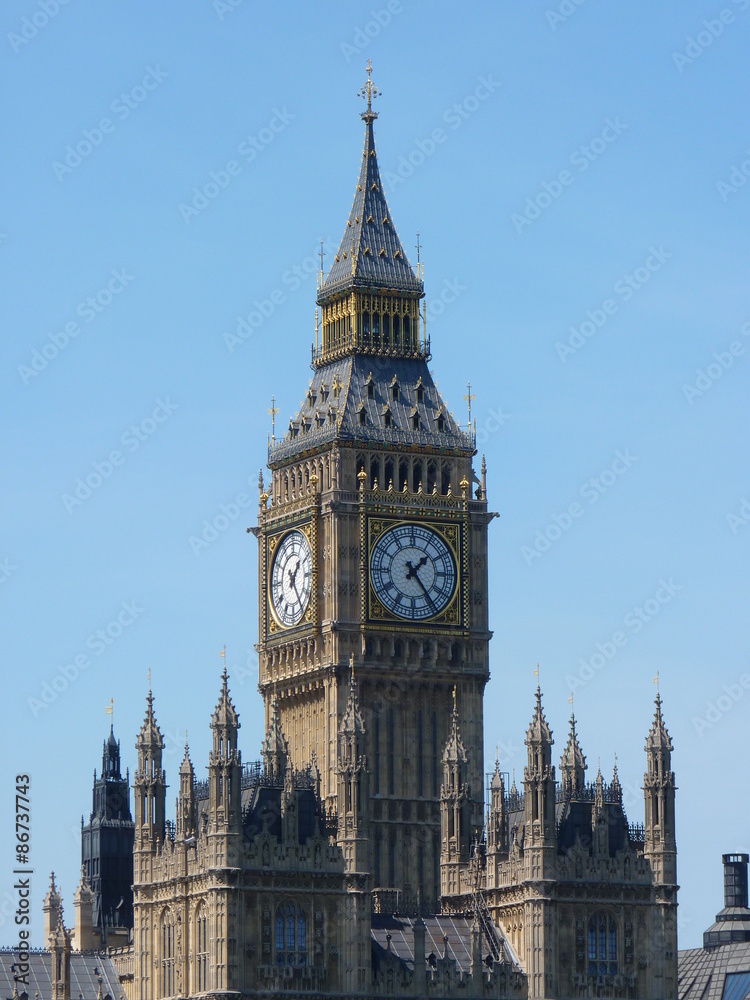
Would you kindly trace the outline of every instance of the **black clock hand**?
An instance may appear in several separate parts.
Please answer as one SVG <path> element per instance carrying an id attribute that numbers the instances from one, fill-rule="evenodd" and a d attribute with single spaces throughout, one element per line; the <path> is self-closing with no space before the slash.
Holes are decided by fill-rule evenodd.
<path id="1" fill-rule="evenodd" d="M 418 574 L 418 570 L 428 562 L 428 556 L 423 556 L 415 567 L 410 561 L 405 562 L 408 568 L 407 579 L 411 579 L 415 577 L 419 580 Z"/>
<path id="2" fill-rule="evenodd" d="M 433 612 L 437 610 L 428 590 L 418 574 L 418 569 L 425 565 L 428 560 L 426 556 L 420 560 L 416 567 L 412 565 L 411 561 L 407 561 L 406 565 L 409 569 L 407 575 L 407 579 L 415 578 L 423 591 L 429 605 Z"/>

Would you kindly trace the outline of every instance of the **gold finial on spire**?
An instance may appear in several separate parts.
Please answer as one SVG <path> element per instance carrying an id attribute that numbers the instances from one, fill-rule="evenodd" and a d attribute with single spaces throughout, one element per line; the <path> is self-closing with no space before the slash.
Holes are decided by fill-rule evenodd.
<path id="1" fill-rule="evenodd" d="M 320 261 L 320 265 L 318 281 L 318 287 L 322 287 L 324 280 L 324 261 L 323 259 L 327 252 L 324 249 L 324 240 L 325 239 L 321 238 L 320 243 L 319 255 Z"/>
<path id="2" fill-rule="evenodd" d="M 275 419 L 277 413 L 278 415 L 279 409 L 275 405 L 275 395 L 272 395 L 271 406 L 268 411 L 272 418 L 272 443 L 275 443 Z"/>
<path id="3" fill-rule="evenodd" d="M 149 668 L 148 671 L 148 677 L 149 693 L 151 693 L 151 668 Z"/>
<path id="4" fill-rule="evenodd" d="M 656 684 L 657 688 L 657 695 L 658 697 L 660 693 L 659 689 L 659 685 L 660 679 L 659 672 L 658 670 L 656 674 L 653 678 L 653 683 Z"/>
<path id="5" fill-rule="evenodd" d="M 468 417 L 469 429 L 471 430 L 472 419 L 471 416 L 471 409 L 472 401 L 476 398 L 475 394 L 471 394 L 471 385 L 470 380 L 467 384 L 467 394 L 464 395 L 464 400 L 468 402 Z"/>
<path id="6" fill-rule="evenodd" d="M 368 77 L 367 81 L 358 93 L 358 95 L 367 101 L 367 111 L 363 113 L 362 117 L 368 116 L 372 119 L 377 117 L 377 113 L 372 111 L 372 99 L 381 95 L 381 93 L 371 80 L 372 68 L 371 60 L 368 58 L 366 69 Z"/>
<path id="7" fill-rule="evenodd" d="M 111 730 L 113 733 L 113 720 L 114 704 L 114 700 L 111 696 L 109 705 L 106 706 L 105 710 L 105 714 L 112 716 L 111 725 Z"/>

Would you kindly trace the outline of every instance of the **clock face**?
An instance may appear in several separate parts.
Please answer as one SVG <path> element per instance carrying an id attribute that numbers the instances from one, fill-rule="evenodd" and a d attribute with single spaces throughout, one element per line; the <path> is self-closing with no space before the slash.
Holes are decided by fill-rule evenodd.
<path id="1" fill-rule="evenodd" d="M 380 601 L 394 615 L 407 620 L 431 619 L 445 609 L 452 599 L 456 583 L 456 564 L 449 546 L 438 533 L 425 525 L 402 523 L 390 528 L 381 535 L 372 549 L 370 568 L 372 585 Z"/>
<path id="2" fill-rule="evenodd" d="M 302 532 L 295 530 L 286 535 L 278 546 L 273 560 L 270 585 L 270 591 L 273 608 L 280 624 L 286 627 L 294 626 L 300 622 L 308 605 L 311 593 L 312 579 L 312 554 L 308 540 Z"/>

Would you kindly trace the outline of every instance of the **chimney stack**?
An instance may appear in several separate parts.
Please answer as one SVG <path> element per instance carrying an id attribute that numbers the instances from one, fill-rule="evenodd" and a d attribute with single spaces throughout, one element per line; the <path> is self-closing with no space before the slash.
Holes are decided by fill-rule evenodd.
<path id="1" fill-rule="evenodd" d="M 724 908 L 748 908 L 748 863 L 750 859 L 749 854 L 724 854 L 722 858 L 724 869 Z"/>

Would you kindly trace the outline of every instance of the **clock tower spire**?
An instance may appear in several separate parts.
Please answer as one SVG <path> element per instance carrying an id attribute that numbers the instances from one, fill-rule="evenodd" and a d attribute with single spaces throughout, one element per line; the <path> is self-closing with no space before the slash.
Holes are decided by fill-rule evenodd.
<path id="1" fill-rule="evenodd" d="M 475 441 L 449 413 L 429 370 L 430 347 L 420 323 L 424 284 L 407 259 L 383 191 L 375 147 L 373 102 L 378 95 L 368 63 L 368 78 L 360 94 L 366 99 L 364 147 L 354 199 L 339 250 L 317 292 L 322 338 L 313 353 L 313 374 L 298 412 L 269 445 L 270 484 L 260 494 L 259 519 L 259 684 L 265 703 L 267 727 L 276 716 L 288 740 L 290 764 L 297 769 L 316 759 L 327 808 L 338 815 L 342 809 L 338 739 L 349 701 L 351 656 L 356 660 L 362 770 L 359 787 L 368 790 L 360 836 L 370 855 L 357 861 L 359 871 L 367 871 L 375 894 L 391 900 L 398 889 L 400 905 L 428 912 L 440 897 L 441 761 L 455 724 L 459 725 L 467 755 L 465 780 L 472 789 L 483 789 L 483 692 L 490 673 L 487 592 L 487 528 L 493 516 L 473 467 Z M 468 828 L 482 826 L 482 802 L 469 804 Z M 453 713 L 455 686 L 460 719 Z"/>

